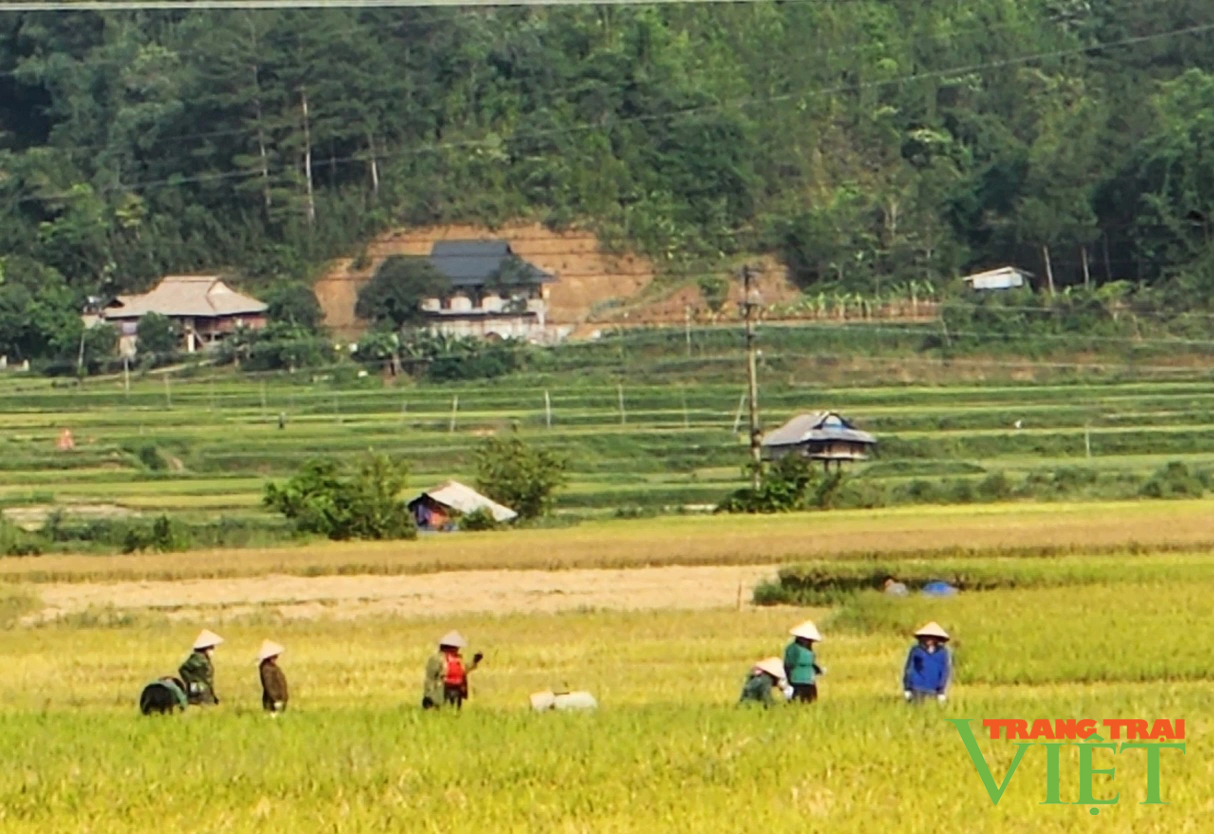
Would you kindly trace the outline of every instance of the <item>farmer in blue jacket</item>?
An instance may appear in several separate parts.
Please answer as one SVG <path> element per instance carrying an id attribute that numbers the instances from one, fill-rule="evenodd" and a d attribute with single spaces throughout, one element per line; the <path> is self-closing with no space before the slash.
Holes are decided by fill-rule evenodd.
<path id="1" fill-rule="evenodd" d="M 944 644 L 950 639 L 948 634 L 940 625 L 933 621 L 914 632 L 919 642 L 909 651 L 903 675 L 903 686 L 905 701 L 917 703 L 934 696 L 941 704 L 945 702 L 951 675 L 951 656 Z"/>

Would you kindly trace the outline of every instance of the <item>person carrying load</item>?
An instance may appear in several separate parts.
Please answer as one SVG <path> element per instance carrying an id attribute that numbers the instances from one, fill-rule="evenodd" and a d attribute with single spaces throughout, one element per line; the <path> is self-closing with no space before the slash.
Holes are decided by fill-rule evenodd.
<path id="1" fill-rule="evenodd" d="M 153 713 L 161 715 L 179 710 L 184 711 L 188 704 L 184 683 L 180 680 L 172 677 L 162 677 L 146 685 L 141 693 L 139 704 L 142 715 L 147 716 Z"/>
<path id="2" fill-rule="evenodd" d="M 467 641 L 456 631 L 452 631 L 440 639 L 438 652 L 428 660 L 426 665 L 422 707 L 426 709 L 435 709 L 445 705 L 460 709 L 469 695 L 468 674 L 477 668 L 483 657 L 483 653 L 475 653 L 471 664 L 465 665 L 460 651 L 467 646 Z"/>
<path id="3" fill-rule="evenodd" d="M 904 699 L 908 702 L 919 703 L 930 697 L 935 697 L 939 703 L 945 703 L 952 670 L 950 653 L 944 645 L 950 638 L 947 632 L 933 620 L 916 631 L 917 644 L 910 649 L 904 669 L 903 680 Z"/>
<path id="4" fill-rule="evenodd" d="M 792 689 L 792 700 L 804 703 L 812 703 L 817 700 L 816 676 L 824 674 L 824 670 L 817 665 L 815 653 L 813 649 L 814 643 L 824 640 L 812 621 L 806 621 L 793 628 L 789 633 L 795 638 L 786 648 L 783 658 L 783 667 L 786 678 Z"/>
<path id="5" fill-rule="evenodd" d="M 214 688 L 214 670 L 211 655 L 216 647 L 224 642 L 223 638 L 211 631 L 204 629 L 194 641 L 193 651 L 179 669 L 179 676 L 185 685 L 188 702 L 193 705 L 211 705 L 220 703 Z"/>
<path id="6" fill-rule="evenodd" d="M 773 686 L 779 686 L 787 698 L 791 697 L 791 689 L 786 683 L 782 659 L 778 657 L 769 657 L 755 664 L 743 686 L 739 704 L 760 704 L 765 708 L 771 707 L 775 702 L 772 693 Z"/>

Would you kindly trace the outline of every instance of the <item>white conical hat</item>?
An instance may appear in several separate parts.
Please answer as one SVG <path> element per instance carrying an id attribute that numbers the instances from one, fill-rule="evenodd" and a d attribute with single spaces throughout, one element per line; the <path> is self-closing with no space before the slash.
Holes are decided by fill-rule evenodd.
<path id="1" fill-rule="evenodd" d="M 942 640 L 949 640 L 950 636 L 938 623 L 932 621 L 920 628 L 914 633 L 916 637 L 935 637 Z"/>
<path id="2" fill-rule="evenodd" d="M 812 641 L 819 642 L 824 641 L 816 626 L 812 621 L 805 621 L 790 630 L 790 634 L 796 637 L 801 637 Z"/>
<path id="3" fill-rule="evenodd" d="M 783 662 L 781 658 L 773 656 L 764 659 L 758 662 L 754 665 L 754 669 L 760 671 L 765 672 L 780 680 L 784 679 L 785 673 Z"/>
<path id="4" fill-rule="evenodd" d="M 224 643 L 224 639 L 208 629 L 203 629 L 199 634 L 194 642 L 193 647 L 196 651 L 217 646 Z"/>
<path id="5" fill-rule="evenodd" d="M 439 646 L 446 646 L 456 648 L 463 648 L 467 647 L 467 642 L 463 636 L 457 631 L 450 631 L 439 640 Z"/>
<path id="6" fill-rule="evenodd" d="M 282 654 L 286 650 L 280 645 L 268 639 L 264 640 L 259 650 L 257 659 L 260 663 L 265 660 Z"/>

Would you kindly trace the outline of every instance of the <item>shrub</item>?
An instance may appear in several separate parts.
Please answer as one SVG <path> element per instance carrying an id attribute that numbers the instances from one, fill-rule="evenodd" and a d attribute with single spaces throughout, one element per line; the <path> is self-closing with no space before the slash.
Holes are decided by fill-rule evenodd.
<path id="1" fill-rule="evenodd" d="M 391 460 L 383 455 L 368 455 L 356 473 L 345 475 L 336 461 L 328 458 L 310 461 L 281 487 L 273 483 L 267 484 L 263 502 L 266 507 L 282 514 L 301 532 L 323 535 L 334 540 L 362 539 L 371 540 L 412 539 L 417 535 L 415 523 L 401 494 L 406 485 L 407 467 L 403 462 Z"/>
<path id="2" fill-rule="evenodd" d="M 0 554 L 11 556 L 34 556 L 41 555 L 42 551 L 41 540 L 36 536 L 28 533 L 17 526 L 3 519 L 0 519 Z"/>
<path id="3" fill-rule="evenodd" d="M 1183 462 L 1173 461 L 1156 472 L 1140 489 L 1140 496 L 1157 499 L 1168 499 L 1200 497 L 1204 494 L 1205 489 L 1200 479 L 1192 473 Z"/>
<path id="4" fill-rule="evenodd" d="M 476 450 L 477 488 L 493 499 L 515 510 L 523 521 L 546 515 L 552 507 L 556 491 L 567 483 L 567 460 L 553 453 L 531 447 L 516 435 L 507 439 L 489 438 Z"/>
<path id="5" fill-rule="evenodd" d="M 459 529 L 469 531 L 485 531 L 498 529 L 499 525 L 493 516 L 492 512 L 485 508 L 479 508 L 462 516 L 459 521 Z"/>
<path id="6" fill-rule="evenodd" d="M 173 353 L 178 349 L 180 336 L 177 326 L 171 319 L 156 313 L 148 313 L 139 319 L 136 328 L 137 346 L 140 353 L 155 355 L 165 355 Z"/>
<path id="7" fill-rule="evenodd" d="M 151 525 L 141 524 L 131 524 L 127 526 L 123 538 L 122 549 L 125 554 L 153 550 L 160 552 L 175 552 L 187 550 L 190 546 L 190 535 L 188 529 L 162 514 Z"/>
<path id="8" fill-rule="evenodd" d="M 168 467 L 167 461 L 156 446 L 152 444 L 142 446 L 138 451 L 137 456 L 140 462 L 148 471 L 157 472 L 166 470 Z"/>
<path id="9" fill-rule="evenodd" d="M 995 501 L 1004 500 L 1010 497 L 1012 493 L 1012 484 L 1003 472 L 995 472 L 980 481 L 976 489 L 976 494 L 982 501 Z"/>
<path id="10" fill-rule="evenodd" d="M 817 468 L 809 459 L 799 455 L 783 455 L 765 467 L 761 467 L 758 487 L 746 487 L 737 490 L 724 499 L 717 507 L 717 512 L 740 513 L 772 513 L 793 511 L 807 508 L 811 501 L 811 486 L 817 492 L 820 476 Z M 754 474 L 754 464 L 749 464 L 744 471 L 745 476 L 750 477 Z"/>

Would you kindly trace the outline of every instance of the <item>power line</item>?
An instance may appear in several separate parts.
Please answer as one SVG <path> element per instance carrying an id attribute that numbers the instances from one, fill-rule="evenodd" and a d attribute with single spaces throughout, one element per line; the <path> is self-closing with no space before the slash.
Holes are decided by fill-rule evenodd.
<path id="1" fill-rule="evenodd" d="M 82 12 L 209 10 L 263 10 L 286 9 L 450 7 L 561 6 L 604 6 L 742 4 L 765 3 L 771 0 L 47 0 L 47 2 L 0 2 L 0 12 Z M 793 0 L 801 2 L 810 2 L 813 0 Z"/>
<path id="2" fill-rule="evenodd" d="M 1027 54 L 984 62 L 902 75 L 890 78 L 759 97 L 752 97 L 649 114 L 541 130 L 520 131 L 501 137 L 446 141 L 372 155 L 366 152 L 317 161 L 312 168 L 317 169 L 330 165 L 384 161 L 437 152 L 442 149 L 483 147 L 530 138 L 570 135 L 588 131 L 608 129 L 625 125 L 642 124 L 761 104 L 893 86 L 900 84 L 970 73 L 1155 41 L 1175 37 L 1214 31 L 1214 24 L 1202 24 L 1163 32 L 1129 37 L 1100 44 Z M 258 168 L 242 171 L 237 170 L 185 177 L 178 176 L 155 180 L 101 187 L 98 191 L 138 190 L 161 187 L 174 187 L 184 182 L 205 182 L 218 180 L 267 178 L 264 172 Z M 62 194 L 20 197 L 17 202 L 78 199 L 81 195 L 68 191 Z M 271 173 L 268 177 L 278 182 L 303 176 L 302 172 L 294 170 Z M 763 2 L 767 0 L 742 0 L 746 2 Z M 694 0 L 668 0 L 681 3 Z M 185 3 L 183 7 L 193 7 L 194 3 Z M 1 10 L 14 4 L 0 5 Z"/>

